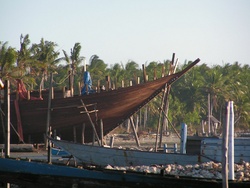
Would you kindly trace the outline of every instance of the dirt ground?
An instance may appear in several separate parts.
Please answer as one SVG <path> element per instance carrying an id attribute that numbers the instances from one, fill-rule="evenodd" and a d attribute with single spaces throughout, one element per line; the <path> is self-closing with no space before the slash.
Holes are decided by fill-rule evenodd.
<path id="1" fill-rule="evenodd" d="M 131 148 L 136 148 L 138 147 L 137 144 L 135 137 L 133 134 L 110 134 L 106 136 L 106 145 L 110 145 L 112 139 L 113 137 L 113 145 L 114 147 Z M 150 150 L 155 148 L 156 138 L 156 134 L 142 134 L 144 135 L 139 135 L 138 141 L 139 139 L 140 148 Z M 177 143 L 177 148 L 181 140 L 176 136 L 174 135 L 170 135 L 168 136 L 163 136 L 162 139 L 162 147 L 165 143 L 169 147 L 173 147 L 174 144 Z M 158 136 L 157 141 L 158 139 L 157 143 L 161 142 L 160 141 L 160 136 Z"/>

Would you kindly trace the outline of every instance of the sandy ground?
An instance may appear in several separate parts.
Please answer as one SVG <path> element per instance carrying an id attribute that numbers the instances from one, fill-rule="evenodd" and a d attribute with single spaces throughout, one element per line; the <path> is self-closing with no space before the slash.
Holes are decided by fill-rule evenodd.
<path id="1" fill-rule="evenodd" d="M 111 135 L 107 135 L 106 138 L 106 144 L 110 146 L 111 138 L 114 137 L 114 142 L 113 146 L 116 147 L 131 148 L 138 148 L 136 140 L 133 134 L 115 134 Z M 139 140 L 140 148 L 149 149 L 155 148 L 156 138 L 156 134 L 148 134 L 146 135 L 141 135 L 139 136 Z M 177 136 L 173 135 L 169 135 L 171 136 L 163 136 L 162 139 L 162 146 L 167 143 L 168 147 L 172 147 L 176 142 L 179 147 L 180 140 Z M 160 137 L 158 137 L 158 144 L 160 140 Z"/>

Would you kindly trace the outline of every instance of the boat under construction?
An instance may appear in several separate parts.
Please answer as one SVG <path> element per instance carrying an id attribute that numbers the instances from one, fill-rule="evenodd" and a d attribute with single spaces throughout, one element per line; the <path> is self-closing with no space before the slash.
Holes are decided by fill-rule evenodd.
<path id="1" fill-rule="evenodd" d="M 39 143 L 44 142 L 44 135 L 47 133 L 48 121 L 52 131 L 56 131 L 56 134 L 62 138 L 63 140 L 74 141 L 82 143 L 84 138 L 84 143 L 92 142 L 94 137 L 97 141 L 101 134 L 106 135 L 111 131 L 120 125 L 138 111 L 166 88 L 171 85 L 187 72 L 201 60 L 198 58 L 181 71 L 177 73 L 168 75 L 155 80 L 127 87 L 84 95 L 64 98 L 62 97 L 56 97 L 50 100 L 45 98 L 42 101 L 40 98 L 30 97 L 30 100 L 20 100 L 12 99 L 10 102 L 10 119 L 12 127 L 11 132 L 11 142 L 14 143 L 18 142 L 35 143 Z M 0 136 L 2 136 L 4 131 L 1 129 Z M 19 93 L 19 97 L 21 94 L 26 96 L 26 93 Z M 103 129 L 99 129 L 102 124 Z"/>

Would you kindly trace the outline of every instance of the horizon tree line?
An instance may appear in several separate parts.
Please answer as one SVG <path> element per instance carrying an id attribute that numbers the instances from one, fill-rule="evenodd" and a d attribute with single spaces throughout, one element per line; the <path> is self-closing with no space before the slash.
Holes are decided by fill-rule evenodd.
<path id="1" fill-rule="evenodd" d="M 197 65 L 186 74 L 171 87 L 169 98 L 169 110 L 168 115 L 169 119 L 175 127 L 179 127 L 181 122 L 185 122 L 191 132 L 195 132 L 200 129 L 201 120 L 207 120 L 208 108 L 208 95 L 210 95 L 211 103 L 211 111 L 213 116 L 222 122 L 223 110 L 226 101 L 234 101 L 235 117 L 235 131 L 249 131 L 250 125 L 250 65 L 240 65 L 237 61 L 232 64 L 218 65 L 210 67 L 204 63 Z M 75 43 L 69 54 L 63 49 L 63 57 L 59 57 L 60 52 L 55 49 L 59 46 L 55 43 L 41 39 L 39 44 L 31 44 L 28 34 L 20 37 L 20 49 L 17 50 L 8 45 L 8 42 L 0 42 L 0 78 L 3 80 L 7 79 L 10 80 L 12 90 L 16 90 L 15 79 L 22 79 L 28 89 L 33 90 L 49 88 L 48 77 L 51 72 L 55 73 L 53 87 L 60 89 L 64 87 L 70 88 L 79 84 L 83 79 L 83 74 L 84 68 L 81 62 L 87 59 L 81 55 L 81 45 L 79 42 Z M 113 89 L 121 88 L 123 80 L 125 86 L 129 86 L 131 82 L 136 85 L 138 79 L 143 83 L 143 75 L 142 70 L 137 62 L 129 61 L 125 64 L 119 62 L 109 66 L 95 54 L 91 56 L 86 70 L 90 72 L 94 87 L 97 86 L 98 81 L 102 85 L 106 84 L 106 76 L 109 76 Z M 149 80 L 160 78 L 164 72 L 167 76 L 168 70 L 171 60 L 164 60 L 163 62 L 153 61 L 144 66 Z M 156 129 L 159 114 L 159 110 L 161 99 L 161 94 L 150 102 L 146 107 L 142 109 L 143 113 L 147 108 L 147 126 L 151 129 Z M 178 66 L 176 72 L 180 71 L 192 61 L 188 61 L 183 64 Z M 74 93 L 79 93 L 77 86 Z M 165 71 L 163 72 L 163 66 Z"/>

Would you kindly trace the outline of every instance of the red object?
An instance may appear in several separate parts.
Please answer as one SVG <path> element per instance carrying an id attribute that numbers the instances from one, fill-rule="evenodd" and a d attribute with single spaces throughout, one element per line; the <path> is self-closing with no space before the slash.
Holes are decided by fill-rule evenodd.
<path id="1" fill-rule="evenodd" d="M 17 83 L 17 91 L 19 95 L 19 100 L 28 100 L 28 93 L 24 84 L 22 80 L 18 79 L 16 79 Z M 36 97 L 32 97 L 31 95 L 30 100 L 43 100 L 42 98 Z"/>

